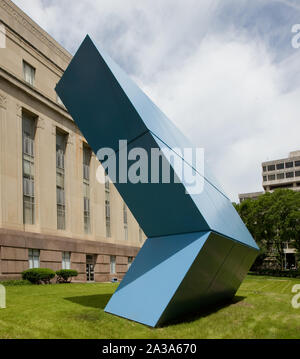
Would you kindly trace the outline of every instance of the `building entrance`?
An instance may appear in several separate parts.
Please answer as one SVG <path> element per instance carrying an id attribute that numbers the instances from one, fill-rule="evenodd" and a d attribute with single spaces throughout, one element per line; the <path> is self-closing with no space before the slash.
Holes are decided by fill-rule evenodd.
<path id="1" fill-rule="evenodd" d="M 93 255 L 86 255 L 86 280 L 89 281 L 94 281 L 94 274 L 95 260 L 95 256 Z"/>

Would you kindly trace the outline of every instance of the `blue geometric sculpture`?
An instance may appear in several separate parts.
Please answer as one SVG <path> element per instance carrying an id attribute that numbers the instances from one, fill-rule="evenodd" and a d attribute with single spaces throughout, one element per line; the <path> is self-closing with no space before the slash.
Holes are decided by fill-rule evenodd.
<path id="1" fill-rule="evenodd" d="M 57 86 L 56 91 L 95 153 L 101 148 L 106 147 L 119 151 L 119 140 L 128 140 L 126 155 L 134 148 L 143 148 L 150 156 L 153 149 L 168 148 L 182 168 L 192 170 L 196 178 L 203 181 L 203 191 L 199 193 L 190 193 L 188 184 L 184 178 L 178 183 L 173 182 L 165 184 L 160 177 L 158 183 L 149 182 L 127 183 L 117 180 L 115 186 L 145 233 L 148 238 L 106 307 L 104 311 L 154 327 L 165 323 L 186 313 L 198 311 L 208 305 L 212 305 L 233 297 L 260 250 L 232 205 L 209 170 L 207 164 L 203 168 L 193 161 L 188 161 L 182 155 L 184 148 L 195 148 L 190 142 L 177 128 L 103 50 L 99 51 L 87 35 Z M 170 163 L 171 177 L 179 177 L 174 164 Z M 147 169 L 150 179 L 152 169 L 149 164 Z M 128 168 L 134 161 L 128 160 Z M 168 161 L 167 157 L 163 156 L 162 161 Z"/>

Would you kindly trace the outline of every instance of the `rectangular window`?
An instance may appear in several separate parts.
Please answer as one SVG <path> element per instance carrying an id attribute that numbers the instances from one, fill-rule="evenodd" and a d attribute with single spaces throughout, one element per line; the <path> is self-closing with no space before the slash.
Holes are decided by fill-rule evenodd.
<path id="1" fill-rule="evenodd" d="M 111 237 L 111 228 L 110 221 L 111 223 L 111 219 L 110 196 L 110 191 L 109 182 L 106 175 L 105 188 L 105 208 L 106 226 L 106 237 Z"/>
<path id="2" fill-rule="evenodd" d="M 57 204 L 57 229 L 61 230 L 65 230 L 66 226 L 65 225 L 65 206 L 64 206 Z"/>
<path id="3" fill-rule="evenodd" d="M 110 189 L 110 184 L 109 179 L 107 175 L 105 175 L 105 189 L 109 191 Z"/>
<path id="4" fill-rule="evenodd" d="M 266 172 L 267 170 L 266 166 L 263 166 L 263 172 Z"/>
<path id="5" fill-rule="evenodd" d="M 34 67 L 30 65 L 25 61 L 23 61 L 23 74 L 25 82 L 26 82 L 32 86 L 34 86 L 35 75 L 35 71 L 36 71 Z"/>
<path id="6" fill-rule="evenodd" d="M 110 198 L 109 193 L 106 192 L 105 209 L 106 219 L 110 219 Z"/>
<path id="7" fill-rule="evenodd" d="M 64 230 L 66 229 L 66 216 L 65 193 L 65 161 L 66 139 L 66 135 L 59 132 L 57 132 L 56 137 L 56 182 L 57 204 L 57 229 Z"/>
<path id="8" fill-rule="evenodd" d="M 84 197 L 84 211 L 85 213 L 89 213 L 90 211 L 90 199 L 86 197 Z"/>
<path id="9" fill-rule="evenodd" d="M 91 154 L 91 150 L 85 145 L 83 145 L 83 179 L 85 180 L 89 180 L 90 178 L 90 168 Z"/>
<path id="10" fill-rule="evenodd" d="M 34 186 L 34 148 L 35 126 L 35 119 L 26 114 L 22 113 L 22 139 L 23 147 L 22 145 L 23 157 L 23 224 L 35 224 L 35 202 L 34 193 L 35 195 Z"/>
<path id="11" fill-rule="evenodd" d="M 295 161 L 295 167 L 299 167 L 300 165 L 300 159 L 299 161 Z"/>
<path id="12" fill-rule="evenodd" d="M 128 239 L 128 225 L 126 225 L 128 224 L 124 225 L 124 240 L 127 241 Z"/>
<path id="13" fill-rule="evenodd" d="M 116 256 L 110 256 L 110 273 L 112 274 L 116 274 Z"/>
<path id="14" fill-rule="evenodd" d="M 23 187 L 24 197 L 27 197 L 34 198 L 34 180 L 32 178 L 28 178 L 24 176 L 23 181 Z"/>
<path id="15" fill-rule="evenodd" d="M 64 150 L 60 149 L 58 149 L 56 153 L 56 167 L 59 169 L 64 170 L 65 165 L 64 164 L 64 154 L 65 156 Z"/>
<path id="16" fill-rule="evenodd" d="M 83 164 L 83 179 L 87 181 L 89 181 L 90 177 L 90 169 L 89 165 L 88 165 L 84 163 Z"/>
<path id="17" fill-rule="evenodd" d="M 287 172 L 286 174 L 286 178 L 293 178 L 294 176 L 294 172 Z"/>
<path id="18" fill-rule="evenodd" d="M 292 162 L 286 162 L 285 164 L 285 168 L 292 168 L 294 165 L 294 163 Z"/>
<path id="19" fill-rule="evenodd" d="M 84 214 L 83 212 L 84 218 L 84 232 L 87 234 L 91 232 L 90 221 L 90 170 L 91 150 L 85 145 L 83 145 L 83 194 Z"/>
<path id="20" fill-rule="evenodd" d="M 133 261 L 133 257 L 128 257 L 128 269 L 129 269 Z"/>
<path id="21" fill-rule="evenodd" d="M 264 182 L 267 181 L 267 176 L 263 176 L 263 180 Z"/>
<path id="22" fill-rule="evenodd" d="M 64 189 L 57 186 L 57 205 L 61 206 L 65 206 L 65 202 Z"/>
<path id="23" fill-rule="evenodd" d="M 84 197 L 84 231 L 87 235 L 88 234 L 91 232 L 90 221 L 90 199 L 86 197 Z"/>
<path id="24" fill-rule="evenodd" d="M 296 171 L 295 174 L 296 177 L 300 177 L 300 171 Z"/>
<path id="25" fill-rule="evenodd" d="M 123 218 L 124 226 L 126 223 L 126 225 L 128 224 L 127 213 L 127 207 L 125 203 L 123 203 Z"/>
<path id="26" fill-rule="evenodd" d="M 276 168 L 277 170 L 284 169 L 284 163 L 278 163 L 280 164 L 276 164 Z"/>
<path id="27" fill-rule="evenodd" d="M 275 169 L 275 165 L 269 165 L 268 167 L 268 171 L 274 171 Z"/>
<path id="28" fill-rule="evenodd" d="M 279 173 L 278 175 L 277 173 L 277 178 L 278 180 L 283 179 L 284 179 L 284 173 Z"/>
<path id="29" fill-rule="evenodd" d="M 29 259 L 29 268 L 39 268 L 40 266 L 40 250 L 36 249 L 29 249 L 28 253 Z"/>
<path id="30" fill-rule="evenodd" d="M 275 175 L 268 175 L 268 180 L 271 181 L 275 180 Z"/>
<path id="31" fill-rule="evenodd" d="M 62 252 L 62 269 L 70 269 L 71 267 L 71 253 L 69 252 Z"/>
<path id="32" fill-rule="evenodd" d="M 127 211 L 127 207 L 125 203 L 123 203 L 123 216 L 124 232 L 124 240 L 128 241 L 128 224 Z"/>
<path id="33" fill-rule="evenodd" d="M 106 235 L 109 239 L 111 237 L 111 233 L 110 220 L 108 219 L 106 219 Z"/>
<path id="34" fill-rule="evenodd" d="M 143 233 L 141 227 L 139 227 L 139 242 L 142 243 L 143 241 Z"/>

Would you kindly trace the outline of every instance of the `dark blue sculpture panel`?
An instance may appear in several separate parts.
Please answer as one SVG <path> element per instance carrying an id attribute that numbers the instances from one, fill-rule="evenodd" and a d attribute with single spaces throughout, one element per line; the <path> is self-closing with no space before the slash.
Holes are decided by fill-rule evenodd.
<path id="1" fill-rule="evenodd" d="M 120 157 L 116 156 L 116 187 L 148 238 L 105 309 L 107 312 L 151 326 L 161 325 L 190 311 L 198 311 L 206 305 L 216 303 L 233 297 L 258 253 L 258 247 L 229 200 L 207 166 L 195 161 L 187 159 L 183 154 L 186 148 L 197 149 L 119 67 L 103 50 L 99 51 L 87 35 L 55 89 L 95 153 L 101 148 L 107 147 L 112 149 L 117 153 L 124 152 L 128 160 L 128 168 L 136 161 L 128 159 L 130 151 L 136 148 L 142 149 L 150 159 L 153 150 L 161 150 L 161 162 L 169 165 L 171 178 L 178 180 L 165 184 L 160 176 L 158 182 L 140 181 L 136 183 L 119 181 Z M 193 192 L 188 181 L 180 175 L 180 170 L 193 172 L 195 181 L 203 186 L 200 192 Z M 154 175 L 152 165 L 148 161 L 146 170 L 149 179 Z M 127 140 L 128 144 L 120 149 L 120 140 Z M 100 158 L 104 165 L 108 158 Z M 172 162 L 167 154 L 167 149 L 172 156 Z"/>

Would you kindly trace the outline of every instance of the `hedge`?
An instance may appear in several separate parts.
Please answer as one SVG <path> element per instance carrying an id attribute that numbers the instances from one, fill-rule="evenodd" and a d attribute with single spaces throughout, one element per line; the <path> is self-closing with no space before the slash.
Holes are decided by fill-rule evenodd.
<path id="1" fill-rule="evenodd" d="M 27 285 L 31 285 L 32 283 L 27 280 L 3 280 L 5 281 L 0 281 L 0 284 L 6 286 L 4 287 L 10 286 L 14 286 Z"/>
<path id="2" fill-rule="evenodd" d="M 71 282 L 72 277 L 74 277 L 78 276 L 78 272 L 75 270 L 67 269 L 64 269 L 56 271 L 57 278 L 57 282 L 60 283 L 67 283 Z"/>
<path id="3" fill-rule="evenodd" d="M 50 283 L 51 279 L 55 277 L 55 273 L 53 270 L 46 268 L 31 268 L 33 269 L 24 270 L 26 271 L 22 272 L 22 276 L 23 280 L 27 280 L 34 284 L 39 284 L 43 283 L 48 284 Z"/>
<path id="4" fill-rule="evenodd" d="M 300 270 L 290 270 L 264 269 L 260 269 L 258 270 L 249 272 L 249 274 L 258 275 L 271 276 L 278 277 L 282 277 L 299 278 L 300 276 Z"/>

